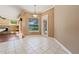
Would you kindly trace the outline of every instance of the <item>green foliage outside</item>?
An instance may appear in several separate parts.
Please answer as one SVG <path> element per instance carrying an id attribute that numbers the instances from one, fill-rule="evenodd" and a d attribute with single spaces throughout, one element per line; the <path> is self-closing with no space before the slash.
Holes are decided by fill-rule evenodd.
<path id="1" fill-rule="evenodd" d="M 11 24 L 17 24 L 17 20 L 13 19 L 12 21 L 11 19 Z"/>

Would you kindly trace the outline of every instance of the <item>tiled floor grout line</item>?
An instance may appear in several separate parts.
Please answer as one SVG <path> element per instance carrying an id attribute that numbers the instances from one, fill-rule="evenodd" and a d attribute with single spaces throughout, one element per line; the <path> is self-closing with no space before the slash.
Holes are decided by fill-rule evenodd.
<path id="1" fill-rule="evenodd" d="M 51 54 L 52 53 L 53 54 L 55 52 L 55 53 L 66 53 L 66 52 L 64 52 L 64 50 L 62 50 L 62 48 L 58 46 L 59 48 L 58 50 L 54 45 L 58 45 L 54 39 L 53 37 L 51 41 L 51 38 L 48 37 L 40 36 L 39 35 L 38 36 L 36 35 L 36 36 L 31 36 L 31 35 L 24 38 L 24 39 L 16 38 L 16 39 L 14 39 L 13 41 L 9 41 L 7 42 L 7 45 L 4 44 L 5 46 L 8 46 L 8 47 L 3 47 L 7 49 L 5 52 L 7 54 L 13 52 L 14 54 L 21 54 L 24 53 L 24 54 L 29 54 L 30 53 L 30 54 L 33 53 L 33 54 Z M 13 46 L 9 46 L 10 43 L 13 44 Z M 14 48 L 14 50 L 8 51 L 8 48 L 9 50 Z M 54 49 L 56 49 L 56 51 Z M 53 43 L 55 43 L 53 44 Z M 9 48 L 9 47 L 11 47 Z M 29 50 L 29 49 L 31 49 Z M 61 50 L 61 51 L 60 51 Z M 58 52 L 57 52 L 58 51 Z"/>

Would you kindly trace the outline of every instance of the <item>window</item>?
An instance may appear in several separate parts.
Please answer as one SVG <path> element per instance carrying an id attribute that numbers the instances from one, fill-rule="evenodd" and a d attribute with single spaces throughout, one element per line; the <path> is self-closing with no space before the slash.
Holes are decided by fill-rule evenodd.
<path id="1" fill-rule="evenodd" d="M 13 19 L 12 21 L 11 19 L 11 24 L 17 24 L 17 20 Z"/>
<path id="2" fill-rule="evenodd" d="M 29 31 L 31 32 L 35 32 L 39 31 L 39 22 L 37 18 L 29 18 L 29 23 L 28 21 L 29 27 Z"/>

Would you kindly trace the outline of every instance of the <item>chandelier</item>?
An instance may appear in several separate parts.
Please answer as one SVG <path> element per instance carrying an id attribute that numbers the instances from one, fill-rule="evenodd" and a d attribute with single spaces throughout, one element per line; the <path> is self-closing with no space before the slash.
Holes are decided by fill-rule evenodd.
<path id="1" fill-rule="evenodd" d="M 33 17 L 36 18 L 38 17 L 36 10 L 36 7 L 38 6 L 34 5 L 34 12 Z"/>

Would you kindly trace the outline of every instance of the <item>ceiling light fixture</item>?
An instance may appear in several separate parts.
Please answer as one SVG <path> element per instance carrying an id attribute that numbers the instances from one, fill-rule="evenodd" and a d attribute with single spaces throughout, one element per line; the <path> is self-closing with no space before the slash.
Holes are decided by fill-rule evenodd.
<path id="1" fill-rule="evenodd" d="M 38 16 L 36 12 L 36 5 L 34 5 L 34 12 L 33 17 L 35 18 L 39 17 Z"/>

